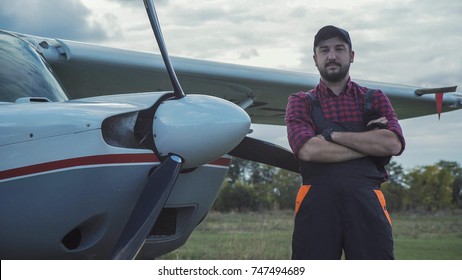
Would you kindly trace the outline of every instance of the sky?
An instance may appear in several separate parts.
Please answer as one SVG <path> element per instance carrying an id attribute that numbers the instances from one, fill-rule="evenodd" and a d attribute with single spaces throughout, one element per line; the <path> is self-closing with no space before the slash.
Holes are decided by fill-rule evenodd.
<path id="1" fill-rule="evenodd" d="M 358 0 L 350 1 L 326 0 L 320 1 L 298 0 L 262 0 L 258 1 L 238 0 L 211 0 L 197 1 L 175 0 L 154 1 L 170 55 L 309 73 L 318 73 L 312 59 L 312 47 L 314 34 L 324 25 L 336 25 L 349 31 L 355 53 L 355 60 L 350 69 L 350 78 L 424 87 L 459 86 L 458 92 L 462 92 L 462 16 L 462 0 Z M 121 48 L 153 52 L 159 52 L 141 0 L 1 0 L 0 5 L 0 28 L 28 34 L 79 41 Z M 407 144 L 405 153 L 393 159 L 407 169 L 434 164 L 440 160 L 457 161 L 462 164 L 462 110 L 441 115 L 441 120 L 435 115 L 401 121 Z M 288 147 L 284 127 L 253 126 L 255 133 L 254 137 L 263 138 Z"/>

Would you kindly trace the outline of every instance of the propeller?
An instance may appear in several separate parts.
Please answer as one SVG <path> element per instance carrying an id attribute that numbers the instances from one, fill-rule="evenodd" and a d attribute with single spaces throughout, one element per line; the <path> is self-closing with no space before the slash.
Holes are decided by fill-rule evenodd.
<path id="1" fill-rule="evenodd" d="M 178 99 L 185 97 L 185 95 L 177 77 L 170 59 L 168 53 L 165 42 L 163 37 L 155 7 L 153 1 L 154 0 L 143 0 L 145 5 L 146 10 L 155 36 L 162 56 L 170 78 L 174 91 L 174 96 Z"/>
<path id="2" fill-rule="evenodd" d="M 149 177 L 145 187 L 139 197 L 124 229 L 112 252 L 111 259 L 133 259 L 137 255 L 166 202 L 177 179 L 184 161 L 180 156 L 174 155 L 169 155 L 154 171 Z M 152 1 L 144 0 L 149 19 L 165 64 L 171 81 L 176 99 L 181 99 L 185 96 L 174 70 L 167 51 L 154 5 Z"/>
<path id="3" fill-rule="evenodd" d="M 272 143 L 257 139 L 249 137 L 245 137 L 238 146 L 233 149 L 229 154 L 229 155 L 240 158 L 253 161 L 262 163 L 294 172 L 299 173 L 300 166 L 298 161 L 292 152 L 285 148 Z"/>
<path id="4" fill-rule="evenodd" d="M 140 249 L 149 233 L 165 203 L 179 175 L 183 161 L 179 156 L 171 155 L 160 164 L 154 171 L 149 178 L 145 188 L 139 198 L 112 254 L 111 259 L 133 259 Z"/>

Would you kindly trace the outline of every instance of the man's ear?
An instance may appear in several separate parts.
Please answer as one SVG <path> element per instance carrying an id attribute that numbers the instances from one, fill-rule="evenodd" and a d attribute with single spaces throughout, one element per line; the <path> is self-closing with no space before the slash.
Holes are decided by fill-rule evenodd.
<path id="1" fill-rule="evenodd" d="M 313 59 L 316 67 L 318 67 L 317 61 L 316 58 L 316 54 L 313 54 Z"/>
<path id="2" fill-rule="evenodd" d="M 356 52 L 352 51 L 350 53 L 350 63 L 353 63 L 354 61 L 354 57 L 355 53 Z"/>

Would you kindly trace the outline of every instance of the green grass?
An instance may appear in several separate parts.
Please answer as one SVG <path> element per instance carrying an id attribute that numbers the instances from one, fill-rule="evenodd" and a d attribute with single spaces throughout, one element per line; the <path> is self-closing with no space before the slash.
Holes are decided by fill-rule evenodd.
<path id="1" fill-rule="evenodd" d="M 393 223 L 395 242 L 395 254 L 397 259 L 436 260 L 445 260 L 462 259 L 462 213 L 457 213 L 416 214 L 400 214 L 394 215 Z"/>
<path id="2" fill-rule="evenodd" d="M 262 213 L 227 213 L 211 212 L 206 219 L 193 233 L 185 245 L 173 252 L 162 257 L 162 259 L 206 259 L 215 260 L 225 259 L 229 260 L 250 259 L 266 260 L 273 259 L 290 259 L 291 253 L 291 244 L 293 221 L 293 211 L 270 211 Z M 462 259 L 462 212 L 456 213 L 418 214 L 392 214 L 395 242 L 395 258 L 403 260 L 409 259 L 416 260 L 441 260 Z"/>

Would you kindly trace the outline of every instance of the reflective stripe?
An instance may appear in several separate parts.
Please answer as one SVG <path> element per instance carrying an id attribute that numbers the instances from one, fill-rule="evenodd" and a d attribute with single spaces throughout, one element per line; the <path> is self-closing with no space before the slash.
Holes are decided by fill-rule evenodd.
<path id="1" fill-rule="evenodd" d="M 298 213 L 300 206 L 307 194 L 311 187 L 311 185 L 302 185 L 299 190 L 296 197 L 295 210 L 295 215 Z"/>
<path id="2" fill-rule="evenodd" d="M 381 205 L 385 215 L 387 218 L 391 226 L 392 222 L 386 207 L 386 203 L 385 198 L 381 190 L 374 190 L 375 193 Z"/>

